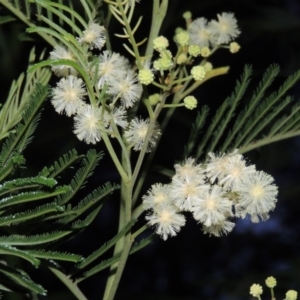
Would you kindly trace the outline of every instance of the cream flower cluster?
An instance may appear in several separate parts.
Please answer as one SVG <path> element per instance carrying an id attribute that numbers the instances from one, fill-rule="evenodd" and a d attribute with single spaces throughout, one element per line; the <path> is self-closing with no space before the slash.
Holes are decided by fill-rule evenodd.
<path id="1" fill-rule="evenodd" d="M 237 25 L 237 21 L 233 13 L 223 13 L 217 15 L 218 20 L 211 20 L 210 22 L 205 18 L 201 17 L 194 20 L 189 26 L 188 30 L 190 37 L 190 44 L 198 45 L 201 47 L 207 47 L 219 45 L 227 44 L 234 40 L 234 39 L 240 35 L 240 31 Z"/>
<path id="2" fill-rule="evenodd" d="M 170 184 L 154 184 L 143 198 L 143 204 L 148 213 L 146 217 L 150 226 L 155 226 L 158 234 L 165 240 L 170 236 L 174 236 L 185 223 L 185 217 L 182 212 L 190 212 L 198 223 L 202 224 L 202 228 L 204 232 L 210 235 L 218 236 L 229 233 L 233 229 L 234 223 L 230 220 L 234 217 L 244 218 L 249 216 L 253 222 L 257 222 L 268 219 L 270 211 L 274 210 L 277 199 L 277 188 L 272 177 L 261 171 L 257 171 L 254 165 L 248 165 L 242 155 L 236 150 L 228 154 L 217 155 L 214 153 L 209 153 L 206 162 L 202 164 L 197 164 L 194 158 L 188 158 L 181 164 L 175 164 L 175 173 Z"/>
<path id="3" fill-rule="evenodd" d="M 88 103 L 88 94 L 86 83 L 80 76 L 78 71 L 74 68 L 68 65 L 56 65 L 52 67 L 53 72 L 58 76 L 62 77 L 55 88 L 52 89 L 52 95 L 51 102 L 58 113 L 64 113 L 69 117 L 74 117 L 74 132 L 79 140 L 94 144 L 100 141 L 104 131 L 113 137 L 117 125 L 125 130 L 125 137 L 134 150 L 139 151 L 141 150 L 150 125 L 150 121 L 137 118 L 128 123 L 127 110 L 135 105 L 142 95 L 142 86 L 138 79 L 138 75 L 132 68 L 128 60 L 124 57 L 116 53 L 101 49 L 105 46 L 105 28 L 95 23 L 91 23 L 76 40 L 82 45 L 83 51 L 87 51 L 86 57 L 90 57 L 86 65 L 81 65 L 81 62 L 76 60 L 76 55 L 64 46 L 56 46 L 54 50 L 50 53 L 50 59 L 55 60 L 59 60 L 63 59 L 72 61 L 88 71 L 94 84 L 92 92 L 96 94 L 97 104 Z M 153 134 L 149 138 L 149 145 L 147 149 L 149 152 L 155 144 L 160 131 L 157 124 L 154 124 Z M 96 49 L 101 51 L 99 55 L 95 55 L 88 51 Z"/>

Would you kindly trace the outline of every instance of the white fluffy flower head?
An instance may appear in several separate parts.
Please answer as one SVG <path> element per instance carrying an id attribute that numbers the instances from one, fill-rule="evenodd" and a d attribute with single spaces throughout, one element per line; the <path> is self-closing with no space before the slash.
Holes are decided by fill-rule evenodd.
<path id="1" fill-rule="evenodd" d="M 77 114 L 74 118 L 74 125 L 75 129 L 74 132 L 77 136 L 79 140 L 83 140 L 84 141 L 88 144 L 92 143 L 93 144 L 101 140 L 100 121 L 100 109 L 96 107 L 90 105 L 86 105 L 80 109 Z"/>
<path id="2" fill-rule="evenodd" d="M 106 84 L 115 80 L 115 78 L 121 74 L 126 73 L 129 68 L 130 68 L 129 63 L 129 61 L 124 57 L 116 53 L 106 50 L 104 51 L 99 56 L 99 61 L 100 61 L 98 70 L 99 74 L 98 88 L 100 89 Z"/>
<path id="3" fill-rule="evenodd" d="M 195 19 L 189 26 L 188 28 L 188 32 L 190 36 L 190 45 L 197 45 L 201 47 L 209 47 L 210 45 L 213 41 L 212 33 L 210 29 L 207 24 L 207 19 L 206 19 L 202 17 L 202 18 Z"/>
<path id="4" fill-rule="evenodd" d="M 170 191 L 170 195 L 174 203 L 180 210 L 187 211 L 192 211 L 192 207 L 195 200 L 199 198 L 203 191 L 209 188 L 209 186 L 204 184 L 203 176 L 198 176 L 200 177 L 195 179 L 187 177 L 185 179 L 178 177 L 175 175 L 172 180 Z"/>
<path id="5" fill-rule="evenodd" d="M 181 214 L 178 213 L 176 208 L 170 205 L 166 205 L 155 211 L 154 210 L 153 214 L 146 216 L 146 220 L 148 220 L 148 224 L 151 226 L 155 226 L 156 228 L 156 233 L 158 234 L 165 240 L 170 236 L 174 236 L 180 231 L 181 227 L 185 225 L 185 217 Z"/>
<path id="6" fill-rule="evenodd" d="M 123 73 L 119 74 L 108 82 L 108 88 L 107 92 L 112 95 L 121 99 L 122 105 L 126 108 L 132 107 L 136 101 L 140 99 L 142 92 L 142 86 L 138 81 L 137 74 L 131 70 L 129 70 L 125 73 Z"/>
<path id="7" fill-rule="evenodd" d="M 268 213 L 275 208 L 275 205 L 277 201 L 277 197 L 278 191 L 277 186 L 273 184 L 274 180 L 273 177 L 261 171 L 258 171 L 245 177 L 239 185 L 238 191 L 240 198 L 236 206 L 236 215 L 244 218 L 248 213 L 251 217 L 252 222 L 259 222 L 259 216 L 262 220 L 266 220 L 269 216 Z"/>
<path id="8" fill-rule="evenodd" d="M 105 28 L 96 23 L 93 23 L 89 24 L 87 29 L 83 31 L 83 36 L 79 38 L 78 39 L 79 43 L 83 44 L 85 43 L 89 44 L 89 48 L 91 49 L 96 48 L 100 50 L 104 46 L 106 39 L 104 32 L 105 34 Z"/>
<path id="9" fill-rule="evenodd" d="M 231 209 L 232 211 L 232 204 L 224 195 L 224 191 L 218 185 L 213 185 L 211 189 L 206 189 L 200 194 L 198 198 L 193 201 L 193 214 L 195 219 L 200 222 L 207 227 L 212 225 L 216 225 L 223 221 L 232 214 Z"/>
<path id="10" fill-rule="evenodd" d="M 211 183 L 214 183 L 217 179 L 220 181 L 225 177 L 228 175 L 228 167 L 233 163 L 242 160 L 242 155 L 238 154 L 238 150 L 235 150 L 231 153 L 227 154 L 223 154 L 217 155 L 213 153 L 212 152 L 208 153 L 208 158 L 206 168 L 207 176 L 210 180 Z"/>
<path id="11" fill-rule="evenodd" d="M 59 45 L 58 45 L 56 46 L 55 46 L 54 50 L 50 52 L 50 59 L 56 60 L 63 59 L 70 60 L 74 61 L 75 59 L 72 53 L 64 47 Z M 69 75 L 77 75 L 77 71 L 73 68 L 69 66 L 65 65 L 61 65 L 57 66 L 52 66 L 52 70 L 57 76 L 61 76 L 65 77 Z"/>
<path id="12" fill-rule="evenodd" d="M 150 124 L 150 120 L 148 119 L 144 120 L 136 117 L 130 122 L 128 130 L 125 131 L 125 137 L 128 143 L 134 147 L 132 148 L 136 151 L 140 151 L 142 148 L 149 129 Z M 153 147 L 156 143 L 157 138 L 160 134 L 160 129 L 159 131 L 158 125 L 154 125 L 154 126 L 149 142 L 147 149 L 147 152 L 150 152 Z"/>
<path id="13" fill-rule="evenodd" d="M 52 90 L 52 97 L 51 102 L 58 113 L 65 112 L 67 116 L 74 115 L 77 111 L 79 109 L 84 105 L 83 99 L 86 94 L 86 91 L 84 87 L 84 83 L 82 79 L 71 75 L 66 78 L 63 78 L 58 82 L 57 87 Z"/>
<path id="14" fill-rule="evenodd" d="M 230 232 L 231 232 L 235 225 L 234 223 L 229 221 L 225 219 L 225 220 L 222 221 L 216 224 L 209 226 L 203 226 L 203 230 L 204 234 L 208 234 L 209 236 L 213 236 L 220 237 L 224 235 L 226 235 Z"/>
<path id="15" fill-rule="evenodd" d="M 158 183 L 153 185 L 152 185 L 150 190 L 148 190 L 147 194 L 142 197 L 143 201 L 143 205 L 146 210 L 148 209 L 152 209 L 157 210 L 166 205 L 171 204 L 171 201 L 169 193 L 170 193 L 170 186 L 165 184 L 165 185 Z"/>
<path id="16" fill-rule="evenodd" d="M 235 38 L 240 35 L 240 30 L 238 29 L 237 22 L 236 18 L 235 18 L 233 13 L 223 13 L 217 15 L 219 21 L 213 20 L 209 23 L 209 28 L 213 35 L 216 43 L 219 45 L 223 44 L 227 44 Z"/>

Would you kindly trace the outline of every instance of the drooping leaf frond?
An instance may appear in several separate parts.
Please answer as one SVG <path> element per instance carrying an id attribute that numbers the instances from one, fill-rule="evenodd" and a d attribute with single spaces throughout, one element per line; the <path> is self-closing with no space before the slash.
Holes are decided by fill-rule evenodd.
<path id="1" fill-rule="evenodd" d="M 106 260 L 104 260 L 99 264 L 98 264 L 89 270 L 83 273 L 76 281 L 76 282 L 80 282 L 101 271 L 109 267 L 115 263 L 119 260 L 121 255 L 119 253 Z M 146 246 L 154 240 L 157 236 L 153 234 L 139 242 L 134 245 L 133 246 L 130 251 L 130 255 L 140 250 Z"/>
<path id="2" fill-rule="evenodd" d="M 126 234 L 136 222 L 137 221 L 133 219 L 113 238 L 102 245 L 99 249 L 95 251 L 81 262 L 76 268 L 78 269 L 82 269 L 84 268 L 100 257 L 100 256 L 108 250 L 114 245 L 116 244 L 116 242 Z"/>
<path id="3" fill-rule="evenodd" d="M 109 267 L 118 261 L 119 261 L 121 254 L 117 254 L 113 256 L 113 257 L 106 260 L 104 260 L 99 264 L 98 264 L 89 270 L 83 273 L 83 275 L 75 281 L 78 283 L 92 276 Z"/>
<path id="4" fill-rule="evenodd" d="M 31 135 L 28 133 L 32 133 L 32 128 L 35 126 L 32 123 L 37 113 L 48 94 L 48 87 L 37 84 L 35 89 L 30 98 L 30 101 L 22 117 L 22 122 L 15 127 L 15 133 L 10 135 L 5 142 L 2 148 L 0 155 L 0 166 L 5 166 L 14 151 L 19 153 L 23 150 L 26 143 L 23 138 L 27 135 L 27 140 Z M 26 135 L 27 129 L 29 131 Z"/>
<path id="5" fill-rule="evenodd" d="M 41 174 L 44 174 L 44 176 L 55 177 L 57 176 L 72 165 L 75 162 L 79 159 L 83 157 L 78 155 L 76 150 L 74 149 L 73 149 L 61 157 L 60 157 L 58 161 L 55 161 L 53 165 L 49 167 L 45 167 L 41 172 Z"/>
<path id="6" fill-rule="evenodd" d="M 134 243 L 130 251 L 130 254 L 132 254 L 140 250 L 149 244 L 155 239 L 157 238 L 157 235 L 154 233 L 152 234 L 148 237 L 144 239 L 143 239 L 139 242 Z"/>
<path id="7" fill-rule="evenodd" d="M 205 106 L 202 107 L 200 112 L 197 113 L 197 116 L 195 121 L 192 125 L 191 132 L 184 151 L 183 157 L 189 157 L 195 145 L 195 142 L 193 141 L 197 140 L 205 123 L 209 111 L 209 107 L 205 105 Z"/>
<path id="8" fill-rule="evenodd" d="M 84 199 L 80 201 L 78 205 L 73 208 L 73 211 L 79 213 L 79 212 L 83 212 L 90 208 L 90 207 L 104 198 L 111 194 L 116 190 L 119 189 L 119 185 L 111 185 L 111 183 L 107 182 L 107 183 L 103 185 L 103 186 L 96 189 L 86 196 Z"/>
<path id="9" fill-rule="evenodd" d="M 85 157 L 82 160 L 82 165 L 78 170 L 75 175 L 70 184 L 71 188 L 71 191 L 57 198 L 58 203 L 61 205 L 67 203 L 76 193 L 79 189 L 83 188 L 86 182 L 86 179 L 90 177 L 92 175 L 95 168 L 103 156 L 103 153 L 98 153 L 94 150 L 89 150 Z"/>
<path id="10" fill-rule="evenodd" d="M 232 142 L 232 141 L 236 135 L 240 131 L 244 124 L 252 114 L 262 97 L 264 96 L 267 89 L 272 83 L 278 74 L 280 69 L 278 65 L 272 64 L 266 71 L 253 94 L 251 100 L 245 106 L 242 110 L 237 117 L 231 130 L 230 130 L 222 147 L 219 152 L 224 152 L 227 148 Z"/>
<path id="11" fill-rule="evenodd" d="M 292 108 L 290 108 L 293 99 L 285 94 L 300 78 L 300 71 L 299 71 L 287 78 L 287 79 L 278 90 L 269 95 L 265 96 L 269 88 L 279 72 L 279 67 L 276 65 L 271 65 L 266 71 L 254 92 L 250 98 L 248 92 L 246 93 L 250 81 L 251 71 L 251 67 L 246 66 L 241 80 L 237 82 L 235 90 L 230 97 L 225 100 L 214 115 L 202 138 L 193 140 L 190 138 L 186 149 L 194 149 L 192 148 L 198 143 L 195 156 L 198 160 L 206 153 L 213 151 L 227 152 L 237 148 L 242 153 L 267 144 L 293 136 L 300 134 L 299 114 L 297 113 L 299 109 L 297 104 Z M 197 127 L 199 120 L 197 118 L 193 128 Z M 285 117 L 281 118 L 282 113 L 285 113 Z M 274 125 L 275 119 L 279 119 Z M 243 100 L 245 94 L 247 98 Z M 191 150 L 186 153 L 191 153 Z M 242 108 L 241 102 L 244 106 Z"/>
<path id="12" fill-rule="evenodd" d="M 59 219 L 57 223 L 65 225 L 70 223 L 76 219 L 77 219 L 89 209 L 93 208 L 92 216 L 94 215 L 96 208 L 102 209 L 101 208 L 105 199 L 117 189 L 119 189 L 119 185 L 111 185 L 109 182 L 104 185 L 94 190 L 78 203 L 78 205 L 72 208 L 69 204 L 66 209 L 65 217 Z M 72 228 L 76 229 L 88 226 L 87 225 L 83 225 L 82 220 L 78 220 L 78 222 L 73 223 Z"/>
<path id="13" fill-rule="evenodd" d="M 37 69 L 33 72 L 28 74 L 22 73 L 17 80 L 12 83 L 8 96 L 0 111 L 0 140 L 8 136 L 12 129 L 21 121 L 24 110 L 28 104 L 33 93 L 35 89 L 36 82 L 40 82 L 40 84 L 45 85 L 47 84 L 50 78 L 51 74 L 50 70 L 46 68 Z M 29 63 L 35 61 L 35 49 L 33 48 L 30 53 L 29 58 Z M 44 51 L 39 58 L 42 59 L 44 58 Z"/>

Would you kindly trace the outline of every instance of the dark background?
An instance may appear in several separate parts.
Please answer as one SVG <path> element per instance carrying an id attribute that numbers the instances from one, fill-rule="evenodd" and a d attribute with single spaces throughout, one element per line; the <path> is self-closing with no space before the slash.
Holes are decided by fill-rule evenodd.
<path id="1" fill-rule="evenodd" d="M 256 164 L 258 170 L 263 170 L 273 176 L 279 188 L 278 205 L 268 221 L 254 225 L 248 220 L 237 220 L 235 229 L 226 237 L 219 238 L 204 236 L 199 227 L 193 219 L 188 217 L 188 223 L 177 236 L 166 241 L 159 239 L 130 258 L 126 267 L 116 299 L 194 300 L 199 299 L 229 300 L 250 299 L 249 288 L 253 283 L 264 284 L 264 280 L 271 275 L 277 278 L 276 299 L 283 299 L 286 291 L 291 288 L 300 291 L 300 248 L 299 237 L 300 223 L 299 219 L 300 211 L 299 199 L 300 191 L 300 138 L 294 138 L 254 150 L 246 154 L 247 159 Z M 230 65 L 231 69 L 228 75 L 212 80 L 199 89 L 197 96 L 200 104 L 209 104 L 213 111 L 231 92 L 235 85 L 235 80 L 240 77 L 245 64 L 253 64 L 253 88 L 267 67 L 272 63 L 278 63 L 281 67 L 280 75 L 272 90 L 276 90 L 286 77 L 300 68 L 300 1 L 294 0 L 216 1 L 170 0 L 169 14 L 164 23 L 161 33 L 171 38 L 176 27 L 185 25 L 181 14 L 187 10 L 192 11 L 194 17 L 216 18 L 217 13 L 234 12 L 242 33 L 237 40 L 242 47 L 239 53 L 233 55 L 222 49 L 213 57 L 214 66 Z M 28 165 L 26 172 L 34 174 L 45 164 L 49 165 L 58 157 L 74 147 L 81 153 L 87 150 L 87 146 L 79 142 L 72 133 L 72 121 L 65 116 L 57 116 L 49 102 L 44 107 L 42 118 L 34 140 L 25 152 Z M 38 42 L 20 41 L 19 36 L 26 28 L 22 23 L 16 22 L 0 26 L 0 56 L 1 102 L 6 97 L 11 81 L 26 69 L 28 54 L 31 47 L 36 44 L 38 51 L 48 46 L 36 36 Z M 117 193 L 104 208 L 96 221 L 88 230 L 65 246 L 68 250 L 87 255 L 116 233 L 117 205 Z M 190 120 L 195 112 L 174 115 L 174 122 L 170 124 L 161 144 L 155 160 L 155 165 L 162 165 L 172 169 L 174 161 L 182 159 L 183 146 L 189 133 Z M 43 299 L 75 299 L 47 270 L 36 271 L 30 266 L 28 270 L 32 277 L 41 282 L 51 292 Z M 118 175 L 113 171 L 107 154 L 87 186 L 91 189 L 107 180 L 118 182 Z M 89 299 L 100 299 L 105 285 L 105 277 L 108 273 L 104 272 L 92 277 L 80 286 Z M 150 21 L 151 1 L 141 0 L 137 11 L 144 16 L 143 25 Z M 163 178 L 153 171 L 149 185 L 161 181 L 168 182 L 169 178 Z M 289 92 L 299 101 L 300 95 L 300 83 Z M 118 39 L 113 41 L 114 51 L 125 53 Z M 139 30 L 141 38 L 147 34 L 147 25 Z M 269 291 L 265 288 L 264 299 L 270 299 Z M 101 143 L 95 147 L 99 151 L 104 149 Z M 55 86 L 56 78 L 52 78 L 51 84 Z M 113 25 L 112 30 L 118 30 L 118 26 Z M 5 14 L 5 10 L 0 10 L 0 15 Z M 23 299 L 14 296 L 9 299 Z"/>

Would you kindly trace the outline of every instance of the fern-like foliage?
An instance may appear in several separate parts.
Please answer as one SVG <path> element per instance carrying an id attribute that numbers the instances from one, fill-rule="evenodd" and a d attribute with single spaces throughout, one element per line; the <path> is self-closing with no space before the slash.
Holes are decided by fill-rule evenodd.
<path id="1" fill-rule="evenodd" d="M 193 155 L 198 159 L 203 159 L 205 154 L 211 151 L 227 152 L 238 148 L 240 153 L 244 153 L 253 149 L 300 134 L 300 121 L 299 104 L 293 104 L 293 98 L 285 95 L 288 91 L 300 78 L 300 71 L 295 72 L 294 74 L 288 77 L 278 90 L 267 95 L 268 89 L 279 73 L 279 69 L 278 65 L 271 65 L 266 71 L 258 85 L 250 95 L 249 88 L 252 72 L 251 66 L 245 66 L 243 74 L 236 84 L 235 90 L 222 104 L 216 112 L 207 128 L 203 127 L 204 120 L 207 119 L 207 109 L 203 107 L 192 127 L 192 131 L 184 152 L 185 156 Z M 197 140 L 200 130 L 205 133 Z"/>
<path id="2" fill-rule="evenodd" d="M 0 153 L 0 167 L 4 167 L 15 157 L 14 154 L 15 153 L 21 154 L 24 149 L 32 133 L 35 126 L 37 120 L 36 116 L 44 101 L 48 94 L 48 87 L 37 83 L 35 89 L 30 98 L 30 101 L 26 109 L 23 114 L 21 122 L 14 129 L 15 133 L 11 134 L 5 141 Z"/>
<path id="3" fill-rule="evenodd" d="M 80 255 L 58 251 L 57 247 L 83 230 L 96 218 L 104 202 L 118 186 L 107 183 L 88 194 L 81 200 L 77 199 L 73 204 L 73 198 L 79 190 L 84 188 L 88 178 L 92 175 L 103 155 L 93 150 L 88 151 L 86 155 L 79 155 L 74 149 L 64 155 L 49 167 L 45 167 L 36 176 L 30 177 L 16 178 L 14 171 L 26 164 L 22 152 L 31 140 L 39 118 L 39 112 L 48 93 L 48 87 L 37 83 L 32 89 L 31 96 L 20 121 L 4 141 L 0 150 L 0 253 L 5 261 L 5 256 L 13 256 L 20 260 L 26 260 L 36 267 L 43 263 L 47 266 L 47 261 L 63 261 L 71 263 L 78 263 L 83 259 Z M 0 276 L 5 278 L 5 284 L 1 282 L 0 289 L 14 291 L 45 295 L 46 290 L 34 281 L 22 270 L 16 270 L 13 266 L 0 264 Z M 60 186 L 59 181 L 66 169 L 75 167 L 77 163 L 81 163 L 69 185 Z"/>
<path id="4" fill-rule="evenodd" d="M 79 276 L 76 278 L 76 282 L 80 282 L 107 268 L 108 268 L 119 260 L 121 255 L 122 254 L 118 253 L 110 258 L 102 261 L 102 262 L 85 271 Z M 110 246 L 111 241 L 113 241 L 117 238 L 118 239 L 121 234 L 121 232 L 123 236 L 129 228 L 127 227 L 134 225 L 129 223 L 117 236 L 106 244 L 104 244 L 101 248 L 96 251 L 89 257 L 85 260 L 83 260 L 81 264 L 78 265 L 78 268 L 85 267 L 91 263 L 91 261 L 98 257 L 100 252 L 104 249 L 106 249 L 107 245 Z M 150 243 L 156 238 L 157 238 L 157 235 L 153 234 L 150 235 L 150 236 L 146 238 L 141 241 L 134 244 L 130 251 L 130 255 L 140 250 L 146 246 Z"/>
<path id="5" fill-rule="evenodd" d="M 17 80 L 13 81 L 6 101 L 1 108 L 0 113 L 0 140 L 8 136 L 11 132 L 13 127 L 17 125 L 21 121 L 23 112 L 26 108 L 29 102 L 30 102 L 30 98 L 34 92 L 36 87 L 35 87 L 37 80 L 41 85 L 46 85 L 51 77 L 51 73 L 49 69 L 44 68 L 42 69 L 37 69 L 33 72 L 25 74 L 26 73 L 22 73 Z M 30 53 L 29 58 L 29 63 L 32 63 L 35 59 L 35 49 L 33 48 Z M 39 60 L 44 59 L 44 52 L 40 55 Z"/>

